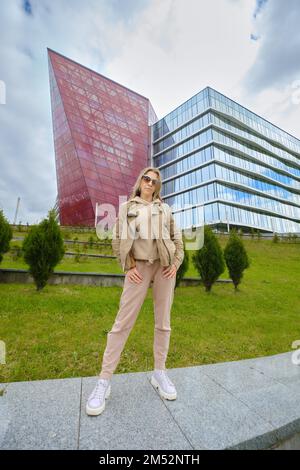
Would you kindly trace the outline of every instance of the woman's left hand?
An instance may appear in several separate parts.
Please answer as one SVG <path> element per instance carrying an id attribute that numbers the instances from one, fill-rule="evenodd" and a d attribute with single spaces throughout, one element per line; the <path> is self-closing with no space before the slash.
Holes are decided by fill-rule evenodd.
<path id="1" fill-rule="evenodd" d="M 176 266 L 173 263 L 171 266 L 163 267 L 163 277 L 167 279 L 168 279 L 172 278 L 176 276 L 177 270 Z"/>

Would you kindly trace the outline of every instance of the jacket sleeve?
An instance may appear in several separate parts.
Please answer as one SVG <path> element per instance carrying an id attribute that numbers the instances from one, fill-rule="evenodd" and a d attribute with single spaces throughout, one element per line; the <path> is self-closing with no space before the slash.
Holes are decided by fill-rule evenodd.
<path id="1" fill-rule="evenodd" d="M 112 248 L 113 252 L 117 259 L 117 260 L 122 268 L 123 269 L 121 262 L 120 251 L 120 246 L 122 230 L 123 225 L 124 221 L 127 222 L 126 215 L 127 217 L 127 205 L 128 204 L 124 203 L 119 206 L 119 213 L 116 219 L 115 225 L 113 226 L 112 235 Z M 134 259 L 130 252 L 129 254 L 131 265 L 133 268 L 136 264 Z M 128 272 L 128 269 L 126 269 L 122 270 L 126 273 Z"/>
<path id="2" fill-rule="evenodd" d="M 171 239 L 174 243 L 176 248 L 174 256 L 174 260 L 173 263 L 176 267 L 178 271 L 178 269 L 182 263 L 184 258 L 184 248 L 181 229 L 180 230 L 176 223 L 170 207 L 169 212 L 170 210 L 170 237 Z"/>
<path id="3" fill-rule="evenodd" d="M 112 235 L 112 248 L 113 252 L 117 259 L 120 264 L 121 264 L 120 253 L 120 244 L 122 231 L 122 227 L 124 219 L 126 208 L 125 204 L 121 204 L 119 207 L 119 213 L 116 219 L 115 225 L 113 226 Z"/>

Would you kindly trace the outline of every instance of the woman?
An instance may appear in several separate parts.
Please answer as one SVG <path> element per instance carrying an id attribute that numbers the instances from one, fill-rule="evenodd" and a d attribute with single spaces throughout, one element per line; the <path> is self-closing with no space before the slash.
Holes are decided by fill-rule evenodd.
<path id="1" fill-rule="evenodd" d="M 155 318 L 154 343 L 153 344 L 155 368 L 151 378 L 151 384 L 158 389 L 160 396 L 166 399 L 174 400 L 177 396 L 175 386 L 167 375 L 165 365 L 169 348 L 170 334 L 170 313 L 173 300 L 176 280 L 176 273 L 183 260 L 184 255 L 181 231 L 177 227 L 169 205 L 163 202 L 160 195 L 161 187 L 161 175 L 159 169 L 152 167 L 146 167 L 138 177 L 131 195 L 128 201 L 120 205 L 119 214 L 113 229 L 112 248 L 123 270 L 126 274 L 118 312 L 113 326 L 107 337 L 107 343 L 103 358 L 101 371 L 95 387 L 88 399 L 86 406 L 86 412 L 90 415 L 99 415 L 105 408 L 105 400 L 110 394 L 111 389 L 110 380 L 118 364 L 121 353 L 147 294 L 151 281 L 153 281 L 153 291 Z"/>

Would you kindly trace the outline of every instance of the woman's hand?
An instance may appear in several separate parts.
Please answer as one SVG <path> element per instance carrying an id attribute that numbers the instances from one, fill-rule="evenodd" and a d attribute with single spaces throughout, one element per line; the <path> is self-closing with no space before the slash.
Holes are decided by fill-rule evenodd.
<path id="1" fill-rule="evenodd" d="M 168 279 L 172 278 L 176 276 L 177 270 L 176 266 L 173 263 L 172 265 L 167 267 L 163 267 L 163 277 L 167 279 Z"/>
<path id="2" fill-rule="evenodd" d="M 139 284 L 142 282 L 143 278 L 139 272 L 138 271 L 136 266 L 128 270 L 127 274 L 128 279 L 132 282 L 137 283 L 135 284 Z"/>

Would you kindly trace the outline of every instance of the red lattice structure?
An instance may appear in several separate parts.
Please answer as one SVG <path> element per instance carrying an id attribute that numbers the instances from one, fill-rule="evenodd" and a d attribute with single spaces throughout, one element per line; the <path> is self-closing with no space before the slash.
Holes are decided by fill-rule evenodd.
<path id="1" fill-rule="evenodd" d="M 106 77 L 75 62 L 48 48 L 48 57 L 53 128 L 57 182 L 59 217 L 60 225 L 77 226 L 94 226 L 96 204 L 111 203 L 118 214 L 119 196 L 128 197 L 132 190 L 133 185 L 141 169 L 150 165 L 150 126 L 157 118 L 149 99 L 111 80 Z"/>

